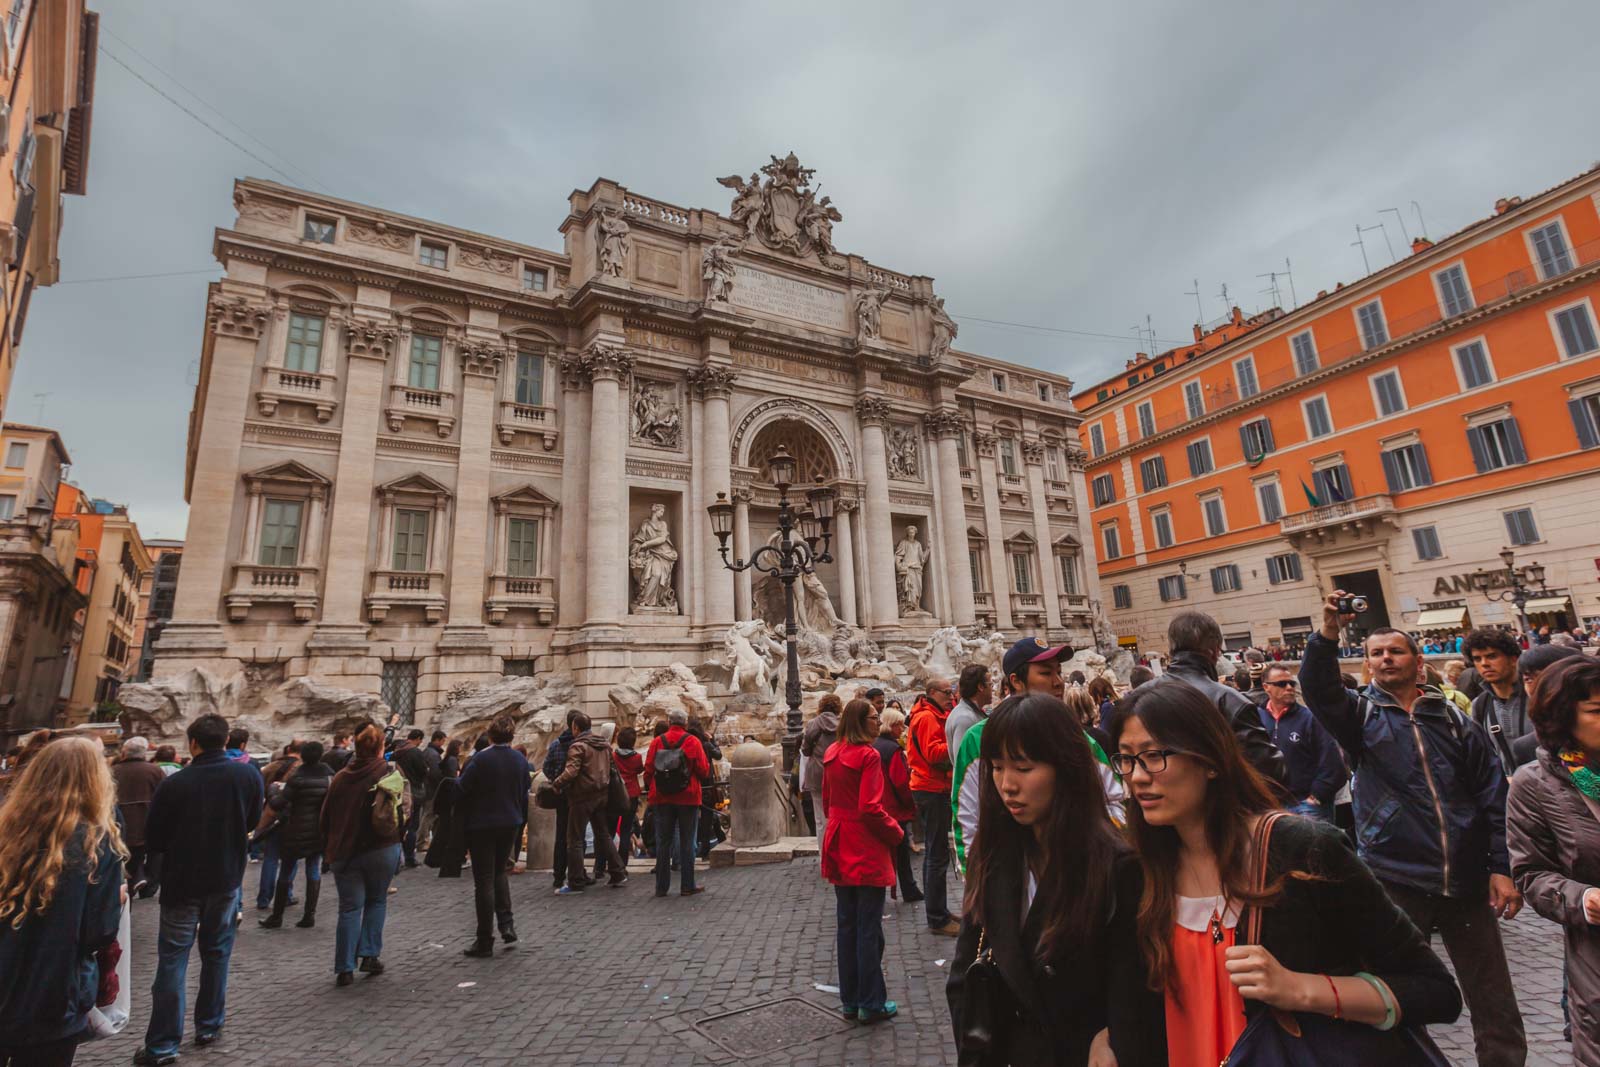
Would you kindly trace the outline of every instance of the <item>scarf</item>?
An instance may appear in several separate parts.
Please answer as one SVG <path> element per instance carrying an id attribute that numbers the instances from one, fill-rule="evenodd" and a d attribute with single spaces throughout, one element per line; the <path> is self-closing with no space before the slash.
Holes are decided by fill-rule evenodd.
<path id="1" fill-rule="evenodd" d="M 1576 749 L 1564 749 L 1559 754 L 1559 759 L 1568 772 L 1574 784 L 1583 795 L 1593 800 L 1600 801 L 1600 775 L 1590 768 L 1583 752 Z"/>

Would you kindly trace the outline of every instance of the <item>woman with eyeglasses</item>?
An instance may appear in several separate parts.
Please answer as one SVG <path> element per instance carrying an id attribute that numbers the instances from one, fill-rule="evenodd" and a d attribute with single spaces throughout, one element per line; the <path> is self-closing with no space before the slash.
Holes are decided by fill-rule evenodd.
<path id="1" fill-rule="evenodd" d="M 1142 881 L 1138 862 L 1109 820 L 1098 766 L 1078 722 L 1060 700 L 1036 692 L 1022 697 L 985 719 L 979 755 L 979 830 L 968 858 L 966 903 L 947 992 L 961 1065 L 1051 1065 L 1140 1067 L 1167 1064 L 1161 999 L 1150 987 L 1135 935 Z M 998 983 L 986 980 L 997 969 Z"/>
<path id="2" fill-rule="evenodd" d="M 1116 768 L 1130 788 L 1127 830 L 1145 874 L 1136 939 L 1153 987 L 1164 995 L 1166 1042 L 1172 1067 L 1213 1067 L 1227 1057 L 1251 1015 L 1264 1007 L 1330 1016 L 1383 1029 L 1454 1021 L 1462 1002 L 1455 981 L 1405 914 L 1395 906 L 1337 829 L 1320 821 L 1284 815 L 1267 832 L 1265 876 L 1258 889 L 1253 870 L 1259 821 L 1278 806 L 1265 781 L 1245 762 L 1229 726 L 1202 694 L 1177 680 L 1163 680 L 1124 699 L 1112 724 Z M 1259 944 L 1243 944 L 1240 917 L 1249 908 L 1261 908 Z"/>

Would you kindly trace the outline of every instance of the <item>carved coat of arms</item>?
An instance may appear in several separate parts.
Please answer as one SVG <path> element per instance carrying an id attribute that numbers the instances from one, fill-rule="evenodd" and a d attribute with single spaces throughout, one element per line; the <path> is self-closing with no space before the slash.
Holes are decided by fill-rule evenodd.
<path id="1" fill-rule="evenodd" d="M 810 183 L 815 170 L 802 166 L 791 151 L 785 158 L 771 157 L 771 162 L 747 180 L 737 174 L 717 179 L 719 183 L 736 193 L 730 212 L 734 222 L 744 228 L 746 239 L 756 238 L 769 247 L 801 256 L 815 254 L 825 261 L 836 255 L 832 238 L 832 225 L 843 218 L 826 195 L 819 199 Z"/>

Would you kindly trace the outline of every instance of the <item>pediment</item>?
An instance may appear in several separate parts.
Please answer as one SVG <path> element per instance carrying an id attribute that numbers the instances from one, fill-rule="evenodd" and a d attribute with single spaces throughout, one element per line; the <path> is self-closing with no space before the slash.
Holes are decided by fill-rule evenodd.
<path id="1" fill-rule="evenodd" d="M 331 485 L 331 480 L 318 472 L 296 461 L 285 461 L 246 473 L 242 477 L 247 484 L 274 483 L 294 483 L 327 487 Z"/>
<path id="2" fill-rule="evenodd" d="M 555 508 L 558 502 L 531 484 L 527 484 L 498 494 L 491 499 L 498 505 L 546 508 Z"/>
<path id="3" fill-rule="evenodd" d="M 1081 552 L 1082 546 L 1081 542 L 1072 534 L 1068 533 L 1055 540 L 1052 545 L 1056 550 L 1074 553 Z"/>
<path id="4" fill-rule="evenodd" d="M 406 493 L 448 497 L 453 495 L 452 490 L 421 472 L 414 472 L 378 487 L 378 492 L 387 495 Z"/>

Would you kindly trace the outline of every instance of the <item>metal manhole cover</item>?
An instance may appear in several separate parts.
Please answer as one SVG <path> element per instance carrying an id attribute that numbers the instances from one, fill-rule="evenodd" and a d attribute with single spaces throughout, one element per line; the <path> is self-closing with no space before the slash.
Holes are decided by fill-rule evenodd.
<path id="1" fill-rule="evenodd" d="M 828 1011 L 803 998 L 792 997 L 713 1016 L 694 1024 L 695 1029 L 714 1043 L 739 1057 L 750 1057 L 809 1042 L 847 1028 L 838 1012 Z"/>

